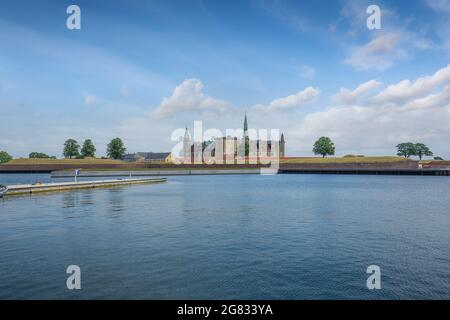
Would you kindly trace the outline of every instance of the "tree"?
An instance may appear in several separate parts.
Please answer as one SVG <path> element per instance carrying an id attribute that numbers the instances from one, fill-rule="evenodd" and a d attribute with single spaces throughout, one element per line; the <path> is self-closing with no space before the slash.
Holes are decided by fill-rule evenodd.
<path id="1" fill-rule="evenodd" d="M 416 149 L 415 144 L 411 143 L 412 142 L 409 142 L 405 143 L 401 143 L 397 145 L 397 154 L 398 156 L 402 156 L 406 158 L 410 158 L 412 156 L 416 155 Z"/>
<path id="2" fill-rule="evenodd" d="M 417 155 L 421 161 L 423 156 L 433 156 L 433 153 L 425 144 L 421 143 L 416 143 L 415 146 L 415 155 Z"/>
<path id="3" fill-rule="evenodd" d="M 126 149 L 123 142 L 120 138 L 116 138 L 111 140 L 111 141 L 107 146 L 107 154 L 110 158 L 115 159 L 122 159 L 125 154 L 126 150 Z"/>
<path id="4" fill-rule="evenodd" d="M 6 152 L 4 151 L 0 151 L 0 164 L 6 163 L 12 160 L 14 158 Z"/>
<path id="5" fill-rule="evenodd" d="M 64 157 L 69 158 L 75 157 L 79 156 L 79 152 L 80 146 L 76 140 L 72 139 L 69 139 L 65 141 L 64 145 L 64 149 L 63 153 Z"/>
<path id="6" fill-rule="evenodd" d="M 334 155 L 335 153 L 335 148 L 334 144 L 329 137 L 320 137 L 315 143 L 313 149 L 314 154 L 318 155 L 322 155 L 324 159 L 326 155 Z"/>
<path id="7" fill-rule="evenodd" d="M 37 152 L 32 152 L 29 154 L 29 158 L 32 159 L 54 159 L 57 157 L 46 155 L 48 154 Z"/>
<path id="8" fill-rule="evenodd" d="M 83 144 L 82 148 L 81 149 L 81 155 L 84 157 L 95 157 L 96 148 L 95 147 L 91 139 L 86 139 Z"/>

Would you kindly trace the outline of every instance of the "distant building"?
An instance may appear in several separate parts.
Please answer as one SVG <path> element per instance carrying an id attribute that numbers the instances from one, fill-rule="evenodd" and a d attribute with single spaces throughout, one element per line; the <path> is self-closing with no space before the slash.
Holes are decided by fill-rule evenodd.
<path id="1" fill-rule="evenodd" d="M 158 153 L 150 152 L 136 152 L 138 153 L 133 153 L 127 154 L 123 157 L 123 161 L 132 162 L 159 162 L 163 161 L 165 162 L 169 160 L 170 158 L 171 153 L 169 152 L 162 152 Z"/>
<path id="2" fill-rule="evenodd" d="M 249 138 L 247 117 L 245 114 L 243 130 L 243 136 L 240 138 L 232 136 L 215 138 L 214 141 L 192 142 L 187 127 L 183 139 L 183 155 L 184 163 L 201 162 L 207 162 L 210 160 L 204 158 L 204 154 L 211 155 L 213 161 L 217 163 L 234 162 L 240 156 L 250 159 L 254 159 L 266 157 L 274 157 L 285 158 L 285 140 L 283 132 L 276 146 L 272 145 L 273 141 L 269 140 L 252 140 Z"/>

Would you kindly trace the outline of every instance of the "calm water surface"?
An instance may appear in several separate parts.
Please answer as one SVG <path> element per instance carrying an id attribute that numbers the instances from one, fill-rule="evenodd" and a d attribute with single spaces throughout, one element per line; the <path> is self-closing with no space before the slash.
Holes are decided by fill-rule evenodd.
<path id="1" fill-rule="evenodd" d="M 315 175 L 235 176 L 170 177 L 167 184 L 132 186 L 0 199 L 0 298 L 46 299 L 51 298 L 259 299 L 363 299 L 450 298 L 450 179 L 445 177 L 419 177 Z M 80 265 L 82 273 L 82 291 L 66 290 L 66 267 L 72 264 Z M 382 290 L 371 291 L 366 288 L 366 268 L 371 264 L 380 265 L 382 274 Z M 47 175 L 0 175 L 0 183 L 9 184 L 51 180 Z"/>

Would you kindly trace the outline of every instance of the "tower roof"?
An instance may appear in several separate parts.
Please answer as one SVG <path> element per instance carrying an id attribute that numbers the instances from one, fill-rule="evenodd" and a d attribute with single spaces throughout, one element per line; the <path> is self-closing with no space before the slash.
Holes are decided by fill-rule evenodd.
<path id="1" fill-rule="evenodd" d="M 248 131 L 248 127 L 247 118 L 246 112 L 245 111 L 244 126 L 244 132 L 247 132 Z"/>
<path id="2" fill-rule="evenodd" d="M 183 139 L 186 140 L 190 140 L 190 136 L 188 130 L 188 129 L 186 126 L 184 137 Z"/>

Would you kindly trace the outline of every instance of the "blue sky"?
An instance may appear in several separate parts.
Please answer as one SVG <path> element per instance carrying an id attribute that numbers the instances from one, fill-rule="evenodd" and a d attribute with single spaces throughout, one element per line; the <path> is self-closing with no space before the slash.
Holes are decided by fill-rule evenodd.
<path id="1" fill-rule="evenodd" d="M 394 154 L 396 143 L 410 140 L 429 144 L 438 156 L 450 157 L 450 88 L 450 29 L 447 23 L 450 13 L 450 0 L 386 1 L 293 1 L 283 0 L 221 1 L 217 0 L 201 1 L 44 1 L 3 0 L 0 4 L 0 148 L 18 157 L 37 151 L 60 156 L 65 138 L 94 139 L 99 155 L 103 155 L 108 141 L 118 135 L 123 138 L 129 151 L 170 151 L 175 143 L 171 139 L 172 131 L 183 126 L 193 127 L 193 120 L 203 120 L 204 128 L 241 128 L 244 111 L 248 113 L 250 126 L 256 128 L 278 128 L 286 134 L 288 155 L 309 156 L 315 139 L 323 135 L 329 136 L 336 142 L 337 154 Z M 382 30 L 368 30 L 366 9 L 369 4 L 378 4 L 382 11 Z M 71 3 L 81 7 L 81 30 L 68 30 L 66 9 Z"/>

